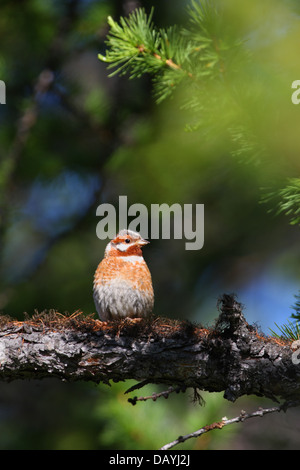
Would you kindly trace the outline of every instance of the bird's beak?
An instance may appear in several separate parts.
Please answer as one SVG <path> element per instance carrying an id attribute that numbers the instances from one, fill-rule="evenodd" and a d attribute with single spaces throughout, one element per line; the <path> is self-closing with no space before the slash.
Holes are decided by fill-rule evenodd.
<path id="1" fill-rule="evenodd" d="M 142 246 L 149 244 L 150 242 L 142 238 L 139 240 L 138 239 L 138 244 Z"/>

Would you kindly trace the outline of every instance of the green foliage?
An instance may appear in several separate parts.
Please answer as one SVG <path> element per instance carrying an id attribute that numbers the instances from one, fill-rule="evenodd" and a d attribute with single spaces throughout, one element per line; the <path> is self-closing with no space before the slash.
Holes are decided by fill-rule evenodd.
<path id="1" fill-rule="evenodd" d="M 294 341 L 300 339 L 300 290 L 299 294 L 295 295 L 296 302 L 292 307 L 295 312 L 291 314 L 291 318 L 296 321 L 289 321 L 285 324 L 281 325 L 275 324 L 280 333 L 270 329 L 271 333 L 276 337 Z"/>
<path id="2" fill-rule="evenodd" d="M 115 71 L 111 75 L 123 75 L 128 73 L 130 78 L 138 78 L 145 74 L 151 74 L 153 81 L 153 92 L 158 104 L 173 95 L 180 85 L 180 109 L 190 111 L 189 120 L 185 127 L 188 131 L 201 131 L 204 137 L 214 139 L 217 134 L 222 135 L 223 140 L 231 142 L 229 152 L 240 161 L 259 163 L 266 149 L 258 138 L 256 127 L 257 111 L 252 112 L 249 105 L 255 95 L 257 103 L 261 98 L 261 91 L 257 85 L 257 77 L 251 84 L 251 89 L 245 89 L 243 83 L 251 63 L 251 52 L 245 46 L 245 41 L 239 37 L 235 28 L 229 27 L 223 5 L 213 0 L 201 1 L 193 0 L 187 8 L 187 26 L 180 26 L 175 25 L 165 29 L 157 29 L 152 21 L 153 8 L 148 16 L 143 8 L 137 9 L 126 18 L 121 17 L 118 23 L 109 16 L 108 21 L 110 28 L 106 43 L 107 47 L 106 55 L 99 54 L 99 58 Z"/>
<path id="3" fill-rule="evenodd" d="M 156 31 L 152 23 L 152 19 L 153 9 L 148 17 L 143 9 L 139 9 L 131 13 L 128 18 L 121 18 L 119 24 L 113 20 L 111 16 L 108 17 L 108 23 L 111 29 L 107 37 L 107 43 L 110 48 L 105 57 L 99 54 L 100 59 L 110 64 L 109 68 L 117 66 L 117 70 L 110 76 L 117 74 L 124 74 L 129 71 L 132 77 L 139 77 L 144 73 L 156 71 L 161 65 L 160 61 L 155 59 L 155 55 L 159 53 L 159 49 L 161 44 L 161 37 L 158 31 Z"/>
<path id="4" fill-rule="evenodd" d="M 273 202 L 273 206 L 268 212 L 274 212 L 278 215 L 279 214 L 285 214 L 290 220 L 291 225 L 300 225 L 300 178 L 288 178 L 286 187 L 282 188 L 275 192 L 266 192 L 262 198 L 262 202 L 267 203 Z"/>
<path id="5" fill-rule="evenodd" d="M 227 24 L 221 4 L 211 0 L 200 1 L 196 0 L 192 0 L 190 5 L 187 10 L 189 15 L 189 28 L 184 30 L 184 34 L 194 43 L 194 49 L 190 52 L 195 53 L 195 73 L 199 72 L 199 76 L 211 75 L 215 71 L 215 77 L 224 78 L 227 71 L 227 61 L 229 57 L 228 53 L 230 52 L 231 56 L 238 54 L 244 41 L 235 36 L 234 30 Z M 199 64 L 202 64 L 202 70 L 199 69 Z"/>
<path id="6" fill-rule="evenodd" d="M 272 202 L 274 207 L 273 206 L 268 212 L 275 212 L 277 214 L 283 214 L 289 217 L 291 225 L 300 225 L 300 178 L 289 178 L 287 186 L 274 192 L 264 194 L 261 202 L 268 203 Z M 276 337 L 280 337 L 291 340 L 298 340 L 300 337 L 300 294 L 295 295 L 296 301 L 294 306 L 292 307 L 295 312 L 291 314 L 291 318 L 296 320 L 292 322 L 290 321 L 286 324 L 279 326 L 275 324 L 281 333 L 279 334 L 271 330 L 272 334 Z"/>
<path id="7" fill-rule="evenodd" d="M 172 26 L 166 29 L 157 29 L 152 22 L 153 8 L 148 16 L 143 8 L 137 9 L 126 18 L 121 17 L 119 24 L 109 17 L 110 32 L 107 37 L 107 51 L 105 56 L 99 54 L 99 58 L 109 64 L 109 68 L 116 68 L 112 75 L 129 73 L 130 78 L 137 78 L 146 73 L 153 75 L 154 91 L 158 103 L 171 96 L 180 84 L 185 91 L 181 94 L 181 109 L 189 109 L 194 118 L 185 128 L 190 131 L 201 130 L 206 137 L 215 138 L 216 134 L 222 135 L 223 140 L 230 142 L 228 150 L 232 156 L 241 162 L 259 165 L 274 158 L 274 150 L 268 139 L 269 126 L 279 126 L 278 122 L 272 122 L 274 111 L 274 98 L 280 106 L 282 85 L 277 76 L 270 81 L 272 70 L 265 72 L 263 66 L 254 70 L 250 60 L 253 54 L 249 47 L 245 47 L 246 41 L 237 35 L 241 30 L 234 24 L 229 26 L 226 7 L 218 2 L 211 0 L 200 1 L 192 0 L 187 9 L 188 22 L 186 27 Z M 278 214 L 283 213 L 290 217 L 290 224 L 295 225 L 300 223 L 300 178 L 289 178 L 286 188 L 263 193 L 261 201 L 265 203 L 272 201 L 273 205 L 271 210 Z M 278 15 L 284 15 L 277 4 L 273 11 Z M 246 89 L 243 84 L 250 76 L 251 80 Z M 260 7 L 255 4 L 250 14 Z M 234 1 L 230 3 L 232 9 L 237 7 Z M 260 106 L 263 99 L 264 107 Z M 263 123 L 264 129 L 260 128 Z"/>
<path id="8" fill-rule="evenodd" d="M 273 336 L 279 338 L 277 339 L 293 340 L 291 341 L 298 340 L 300 337 L 300 325 L 297 321 L 295 322 L 288 321 L 288 323 L 281 325 L 275 324 L 279 331 L 279 333 L 271 329 L 270 330 Z"/>
<path id="9" fill-rule="evenodd" d="M 230 45 L 222 35 L 221 16 L 215 5 L 210 2 L 199 2 L 193 1 L 188 11 L 190 22 L 190 29 L 171 25 L 168 29 L 156 29 L 152 22 L 153 8 L 148 16 L 143 8 L 137 9 L 126 18 L 121 17 L 119 24 L 109 16 L 108 21 L 110 29 L 107 39 L 107 51 L 105 56 L 99 54 L 100 59 L 109 64 L 109 68 L 117 68 L 111 75 L 118 74 L 122 75 L 129 73 L 130 78 L 137 78 L 146 73 L 154 75 L 155 94 L 158 102 L 162 101 L 173 92 L 183 79 L 186 79 L 185 85 L 196 87 L 203 86 L 202 79 L 207 78 L 220 78 L 225 72 L 225 52 L 235 48 L 242 43 L 236 40 Z"/>
<path id="10" fill-rule="evenodd" d="M 292 318 L 293 318 L 300 322 L 300 290 L 299 293 L 295 295 L 296 302 L 295 303 L 292 308 L 293 308 L 295 312 L 291 314 Z"/>

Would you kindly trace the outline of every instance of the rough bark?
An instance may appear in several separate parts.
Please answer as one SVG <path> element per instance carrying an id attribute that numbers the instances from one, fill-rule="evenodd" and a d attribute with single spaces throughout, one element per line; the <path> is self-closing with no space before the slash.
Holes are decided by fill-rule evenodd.
<path id="1" fill-rule="evenodd" d="M 70 316 L 64 316 L 56 312 L 37 315 L 23 322 L 15 321 L 2 317 L 0 324 L 0 380 L 7 381 L 18 379 L 39 379 L 47 377 L 56 377 L 68 381 L 90 381 L 107 383 L 132 379 L 158 384 L 162 384 L 217 392 L 224 391 L 225 398 L 232 401 L 245 394 L 251 394 L 285 400 L 300 399 L 300 365 L 293 363 L 291 345 L 259 333 L 255 327 L 249 325 L 243 316 L 241 306 L 232 295 L 223 295 L 218 304 L 220 313 L 213 328 L 207 329 L 191 323 L 152 317 L 147 319 L 125 320 L 107 323 L 76 313 Z"/>

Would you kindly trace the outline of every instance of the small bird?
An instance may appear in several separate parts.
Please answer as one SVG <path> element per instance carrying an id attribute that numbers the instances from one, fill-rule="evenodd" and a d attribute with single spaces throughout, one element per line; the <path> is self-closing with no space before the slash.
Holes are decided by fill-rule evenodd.
<path id="1" fill-rule="evenodd" d="M 154 295 L 151 276 L 150 272 L 142 254 L 142 247 L 149 243 L 134 231 L 123 229 L 118 233 L 114 239 L 109 242 L 105 249 L 104 258 L 98 266 L 94 276 L 93 291 L 94 302 L 99 316 L 102 321 L 107 321 L 118 318 L 132 317 L 144 317 L 151 313 L 154 305 Z"/>

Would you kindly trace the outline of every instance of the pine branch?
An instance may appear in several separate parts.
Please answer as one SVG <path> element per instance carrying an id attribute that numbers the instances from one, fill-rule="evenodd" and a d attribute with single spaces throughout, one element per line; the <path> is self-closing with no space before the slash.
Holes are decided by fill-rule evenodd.
<path id="1" fill-rule="evenodd" d="M 133 321 L 125 320 L 107 323 L 84 317 L 78 312 L 70 316 L 65 316 L 54 312 L 39 314 L 22 322 L 2 318 L 0 324 L 0 380 L 5 381 L 20 379 L 39 379 L 47 377 L 55 377 L 65 381 L 89 381 L 106 383 L 133 379 L 139 382 L 147 381 L 154 384 L 162 384 L 173 387 L 189 388 L 214 392 L 224 391 L 224 397 L 232 402 L 241 396 L 250 394 L 285 400 L 298 399 L 300 395 L 300 368 L 292 362 L 292 350 L 289 343 L 261 335 L 256 329 L 247 323 L 242 313 L 241 306 L 232 295 L 224 295 L 219 302 L 220 313 L 214 328 L 207 329 L 185 322 L 153 317 Z"/>
<path id="2" fill-rule="evenodd" d="M 140 8 L 131 13 L 128 18 L 120 17 L 120 23 L 115 22 L 112 17 L 108 17 L 108 23 L 110 27 L 110 31 L 107 37 L 107 42 L 108 48 L 105 56 L 98 54 L 99 59 L 109 64 L 109 68 L 118 67 L 110 76 L 118 74 L 123 75 L 129 72 L 131 78 L 139 77 L 143 74 L 148 73 L 158 73 L 163 67 L 167 66 L 174 70 L 181 70 L 180 65 L 176 64 L 172 59 L 177 51 L 178 40 L 174 45 L 174 40 L 170 41 L 171 36 L 174 39 L 177 35 L 177 30 L 174 28 L 170 28 L 166 31 L 162 30 L 157 30 L 152 24 L 153 8 L 148 17 L 143 8 Z"/>
<path id="3" fill-rule="evenodd" d="M 279 325 L 276 322 L 275 325 L 278 329 L 280 333 L 276 332 L 271 329 L 270 330 L 273 336 L 279 338 L 277 339 L 282 339 L 292 341 L 296 341 L 300 339 L 300 326 L 297 321 L 293 323 L 289 321 L 288 322 L 287 324 Z"/>
<path id="4" fill-rule="evenodd" d="M 153 7 L 148 17 L 143 8 L 137 9 L 126 18 L 121 17 L 118 23 L 109 16 L 108 21 L 110 30 L 107 36 L 107 49 L 105 55 L 99 54 L 99 59 L 107 63 L 109 68 L 115 68 L 110 77 L 116 74 L 123 75 L 128 73 L 130 78 L 138 78 L 147 73 L 153 76 L 157 101 L 161 101 L 171 94 L 174 90 L 185 78 L 198 86 L 204 86 L 203 79 L 219 78 L 225 71 L 225 61 L 230 51 L 235 51 L 240 45 L 241 41 L 233 41 L 230 45 L 223 35 L 223 29 L 222 17 L 213 2 L 197 2 L 193 1 L 188 11 L 190 18 L 190 29 L 180 28 L 175 25 L 165 29 L 157 29 L 152 22 L 153 12 Z"/>
<path id="5" fill-rule="evenodd" d="M 264 194 L 260 201 L 263 203 L 267 203 L 271 202 L 275 205 L 275 209 L 270 209 L 269 212 L 275 212 L 276 215 L 283 214 L 290 218 L 290 225 L 300 225 L 300 178 L 288 178 L 286 186 L 278 190 L 279 191 L 268 192 L 264 189 Z"/>

